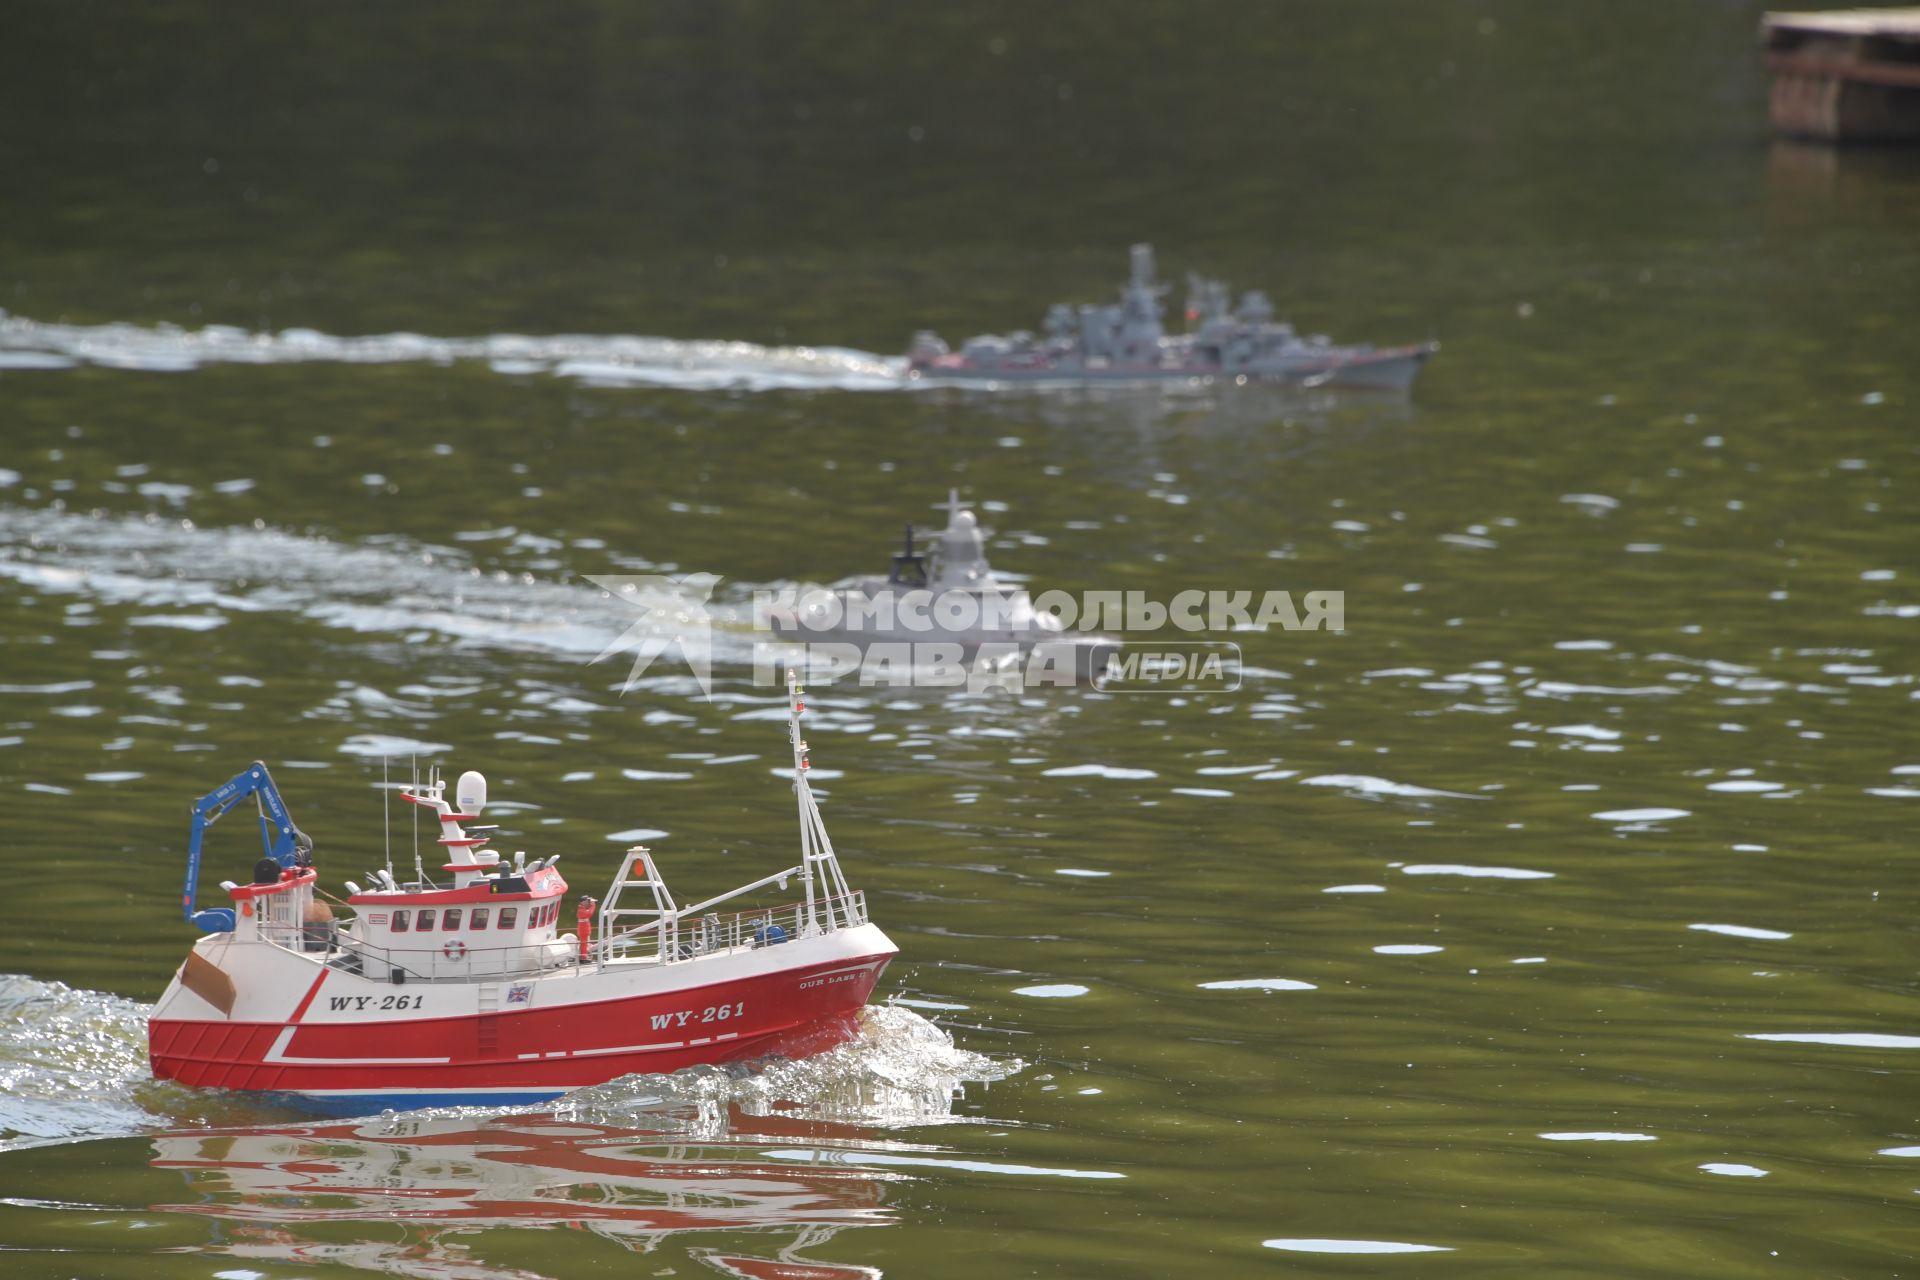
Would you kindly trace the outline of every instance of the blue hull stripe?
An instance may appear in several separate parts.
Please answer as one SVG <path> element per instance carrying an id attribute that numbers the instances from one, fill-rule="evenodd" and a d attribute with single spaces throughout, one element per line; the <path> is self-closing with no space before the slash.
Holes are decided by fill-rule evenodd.
<path id="1" fill-rule="evenodd" d="M 309 1094 L 289 1092 L 276 1092 L 266 1095 L 279 1104 L 307 1113 L 335 1117 L 352 1117 L 372 1115 L 389 1110 L 399 1111 L 443 1107 L 514 1107 L 547 1102 L 564 1096 L 564 1090 L 504 1091 Z"/>

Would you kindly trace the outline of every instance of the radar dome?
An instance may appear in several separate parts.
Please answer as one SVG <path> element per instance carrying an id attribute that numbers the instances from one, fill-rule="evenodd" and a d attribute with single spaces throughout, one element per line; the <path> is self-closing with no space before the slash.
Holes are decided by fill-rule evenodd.
<path id="1" fill-rule="evenodd" d="M 487 783 L 484 775 L 477 771 L 467 771 L 460 776 L 456 785 L 456 802 L 460 813 L 477 816 L 481 814 L 487 802 Z"/>

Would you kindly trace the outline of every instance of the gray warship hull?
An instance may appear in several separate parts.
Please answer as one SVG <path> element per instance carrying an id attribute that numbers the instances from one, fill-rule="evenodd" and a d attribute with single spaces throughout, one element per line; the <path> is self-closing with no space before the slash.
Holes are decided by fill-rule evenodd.
<path id="1" fill-rule="evenodd" d="M 1436 342 L 1358 352 L 1330 354 L 1310 352 L 1231 369 L 1215 365 L 1182 363 L 1128 364 L 1068 359 L 998 363 L 973 361 L 961 354 L 910 362 L 908 378 L 928 383 L 985 384 L 1145 384 L 1191 382 L 1259 382 L 1306 388 L 1330 388 L 1406 393 L 1425 364 L 1440 348 Z"/>

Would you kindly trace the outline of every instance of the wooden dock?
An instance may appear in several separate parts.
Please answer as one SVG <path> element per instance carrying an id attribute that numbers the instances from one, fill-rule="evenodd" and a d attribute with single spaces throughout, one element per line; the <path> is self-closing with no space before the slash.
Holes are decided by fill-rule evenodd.
<path id="1" fill-rule="evenodd" d="M 1768 64 L 1774 75 L 1770 104 L 1771 124 L 1782 135 L 1832 142 L 1920 141 L 1920 7 L 1769 13 L 1763 18 L 1762 33 Z"/>

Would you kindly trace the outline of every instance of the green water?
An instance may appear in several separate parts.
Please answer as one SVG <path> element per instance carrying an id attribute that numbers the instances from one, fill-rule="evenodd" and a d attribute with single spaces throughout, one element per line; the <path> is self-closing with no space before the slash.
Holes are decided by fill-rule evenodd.
<path id="1" fill-rule="evenodd" d="M 1137 1275 L 1885 1276 L 1920 1266 L 1913 828 L 1920 788 L 1915 332 L 1920 332 L 1920 165 L 1910 153 L 1805 151 L 1768 142 L 1752 5 L 1317 4 L 964 8 L 572 5 L 347 16 L 30 6 L 0 45 L 0 347 L 59 358 L 0 365 L 0 796 L 6 796 L 0 1217 L 8 1276 Z M 400 1119 L 337 1127 L 146 1081 L 140 1019 L 191 938 L 173 911 L 190 799 L 264 757 L 336 882 L 379 859 L 381 743 L 486 771 L 512 837 L 593 892 L 641 827 L 683 893 L 712 893 L 786 863 L 793 841 L 780 734 L 736 628 L 718 643 L 711 702 L 669 661 L 622 696 L 623 662 L 587 663 L 621 625 L 580 574 L 714 572 L 722 598 L 883 567 L 897 529 L 955 485 L 981 503 L 995 565 L 1063 590 L 1344 590 L 1345 633 L 1237 633 L 1254 673 L 1239 692 L 1172 697 L 820 689 L 811 732 L 827 816 L 851 877 L 902 951 L 881 989 L 952 1034 L 953 1051 L 903 1014 L 848 1057 L 772 1081 L 627 1082 L 551 1116 Z M 799 343 L 895 354 L 913 330 L 1030 327 L 1055 297 L 1103 297 L 1135 239 L 1154 240 L 1167 276 L 1198 268 L 1271 289 L 1283 315 L 1344 340 L 1443 341 L 1408 403 L 1203 390 L 1085 395 L 875 391 L 850 362 L 780 390 Z M 613 362 L 469 360 L 439 338 L 573 333 L 761 344 Z M 284 341 L 245 364 L 157 325 L 427 336 L 378 364 L 303 357 Z M 697 356 L 709 382 L 663 387 Z"/>

